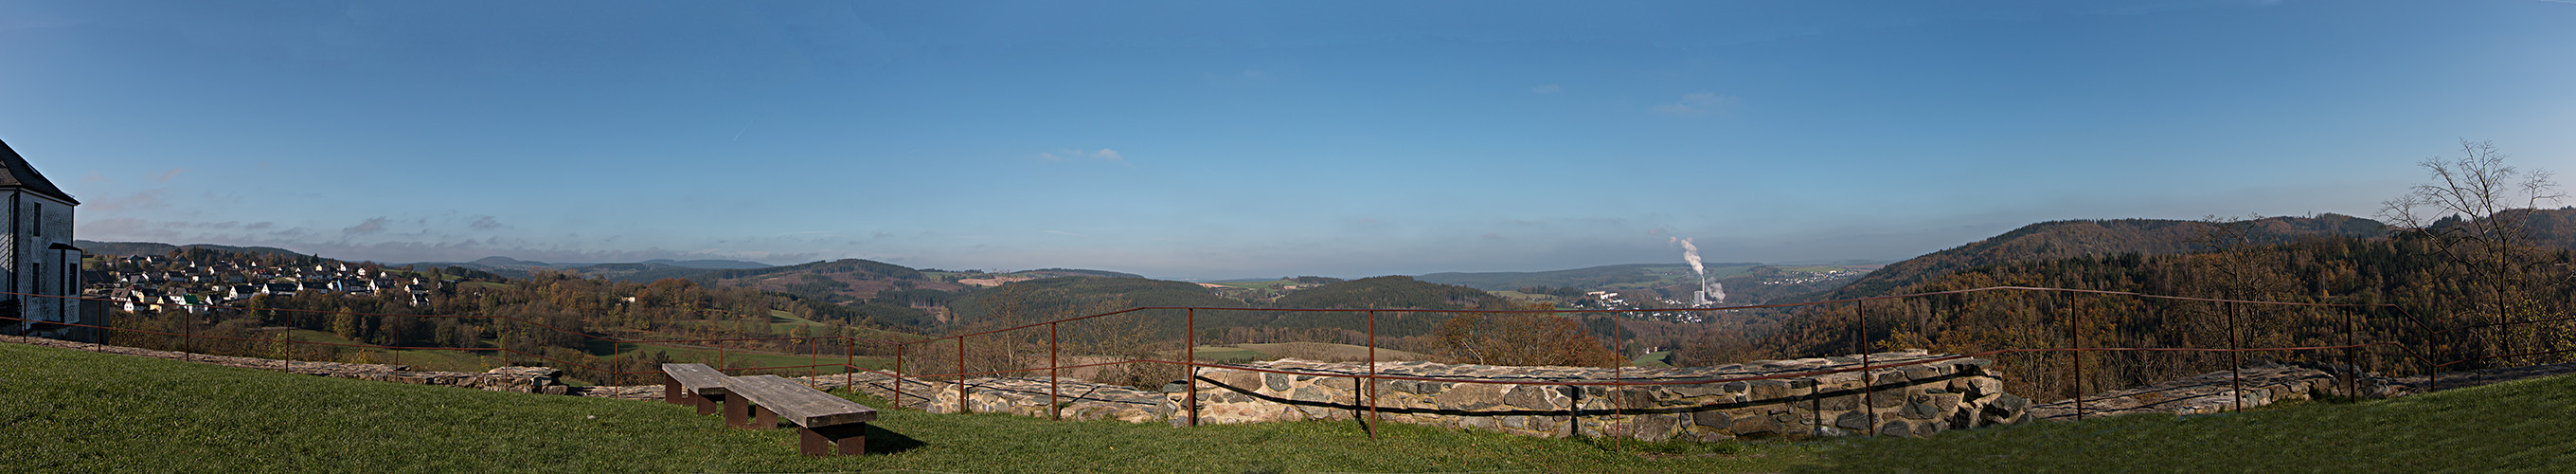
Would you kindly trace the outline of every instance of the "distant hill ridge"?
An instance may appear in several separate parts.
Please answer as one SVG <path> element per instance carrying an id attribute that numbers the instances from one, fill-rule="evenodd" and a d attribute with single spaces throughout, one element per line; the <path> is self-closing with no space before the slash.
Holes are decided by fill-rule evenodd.
<path id="1" fill-rule="evenodd" d="M 1413 278 L 1426 282 L 1466 286 L 1488 291 L 1503 291 L 1538 286 L 1565 288 L 1597 288 L 1624 283 L 1652 282 L 1661 279 L 1649 270 L 1688 268 L 1686 263 L 1645 263 L 1599 266 L 1576 269 L 1530 272 L 1446 272 L 1421 275 Z M 1714 270 L 1723 267 L 1743 268 L 1763 265 L 1759 263 L 1734 263 L 1712 262 L 1703 265 L 1711 270 L 1711 278 L 1724 276 L 1731 273 Z"/>
<path id="2" fill-rule="evenodd" d="M 292 256 L 305 256 L 305 254 L 281 248 L 267 247 L 242 247 L 208 244 L 197 244 L 179 245 L 145 242 L 105 242 L 81 240 L 75 240 L 74 246 L 78 247 L 91 255 L 138 256 L 147 255 L 165 255 L 183 248 L 197 248 L 238 253 L 269 254 Z"/>
<path id="3" fill-rule="evenodd" d="M 2149 255 L 2184 253 L 2205 250 L 2201 241 L 2215 229 L 2209 222 L 2159 219 L 2114 219 L 2110 220 L 2067 220 L 2036 223 L 1985 239 L 1885 266 L 1839 289 L 1818 295 L 1815 299 L 1849 298 L 1882 295 L 1891 290 L 1962 269 L 2019 261 L 2135 253 Z M 2257 244 L 2290 243 L 2309 236 L 2367 238 L 2388 235 L 2388 226 L 2378 221 L 2330 213 L 2311 217 L 2270 217 L 2248 222 L 2249 237 Z"/>

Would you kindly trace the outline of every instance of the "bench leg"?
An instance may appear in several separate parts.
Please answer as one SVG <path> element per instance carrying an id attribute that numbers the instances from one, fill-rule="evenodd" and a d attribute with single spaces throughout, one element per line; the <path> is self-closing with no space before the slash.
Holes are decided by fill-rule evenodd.
<path id="1" fill-rule="evenodd" d="M 702 415 L 716 414 L 720 408 L 720 396 L 690 394 L 687 396 L 694 400 L 696 407 L 697 414 Z"/>
<path id="2" fill-rule="evenodd" d="M 749 401 L 740 397 L 728 396 L 726 402 L 722 405 L 727 426 L 738 427 L 748 427 L 749 412 L 751 407 Z"/>
<path id="3" fill-rule="evenodd" d="M 772 411 L 764 406 L 755 406 L 752 408 L 755 413 L 754 422 L 747 428 L 758 430 L 774 429 L 777 425 L 777 415 Z"/>
<path id="4" fill-rule="evenodd" d="M 674 404 L 684 404 L 689 403 L 683 398 L 681 385 L 674 379 L 667 374 L 663 374 L 664 396 L 664 402 Z"/>
<path id="5" fill-rule="evenodd" d="M 864 434 L 865 422 L 826 427 L 821 430 L 799 427 L 800 453 L 809 456 L 828 456 L 836 453 L 842 455 L 865 455 L 866 438 Z"/>
<path id="6" fill-rule="evenodd" d="M 799 453 L 808 456 L 828 456 L 827 447 L 829 440 L 812 429 L 799 426 Z"/>

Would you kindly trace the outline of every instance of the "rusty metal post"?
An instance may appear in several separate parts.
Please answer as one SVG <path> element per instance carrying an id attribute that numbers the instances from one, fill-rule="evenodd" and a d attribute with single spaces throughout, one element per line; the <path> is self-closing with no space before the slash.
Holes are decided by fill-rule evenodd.
<path id="1" fill-rule="evenodd" d="M 2069 313 L 2069 346 L 2077 350 L 2069 351 L 2072 358 L 2073 377 L 2072 384 L 2074 395 L 2074 406 L 2076 420 L 2081 421 L 2084 417 L 2084 386 L 2083 367 L 2081 357 L 2084 352 L 2079 326 L 2083 308 L 2079 302 L 2069 302 L 2074 306 Z"/>
<path id="2" fill-rule="evenodd" d="M 719 360 L 716 368 L 721 373 L 727 368 L 726 355 L 726 350 L 723 344 L 723 341 L 713 341 L 719 351 Z"/>
<path id="3" fill-rule="evenodd" d="M 1048 323 L 1049 331 L 1049 347 L 1050 351 L 1049 368 L 1050 381 L 1049 398 L 1049 405 L 1050 419 L 1061 420 L 1060 412 L 1062 405 L 1059 400 L 1060 394 L 1060 363 L 1058 359 L 1059 350 L 1058 333 L 1059 323 L 1052 322 Z"/>
<path id="4" fill-rule="evenodd" d="M 1185 329 L 1188 333 L 1186 337 L 1185 346 L 1187 369 L 1185 376 L 1187 394 L 1185 398 L 1188 405 L 1189 418 L 1188 422 L 1189 426 L 1199 426 L 1199 408 L 1197 398 L 1197 362 L 1195 358 L 1196 333 L 1195 328 L 1195 309 L 1185 309 Z"/>
<path id="5" fill-rule="evenodd" d="M 1858 349 L 1863 370 L 1859 372 L 1864 391 L 1862 403 L 1867 419 L 1866 431 L 1869 436 L 1876 436 L 1880 435 L 1874 405 L 1874 383 L 1872 371 L 1867 369 L 1872 361 L 1868 342 L 1870 333 L 1865 301 L 1855 301 L 1853 305 L 1855 310 L 1855 315 L 1859 321 L 1860 338 L 1855 343 Z"/>
<path id="6" fill-rule="evenodd" d="M 856 370 L 854 362 L 854 340 L 847 336 L 839 336 L 844 345 L 845 359 L 843 370 L 844 374 L 844 388 L 855 394 L 861 392 L 854 384 L 853 377 Z"/>
<path id="7" fill-rule="evenodd" d="M 1378 439 L 1374 428 L 1375 424 L 1382 422 L 1379 416 L 1378 407 L 1378 395 L 1379 385 L 1377 365 L 1377 334 L 1376 329 L 1377 311 L 1366 311 L 1368 336 L 1368 406 L 1370 417 L 1367 423 L 1363 424 L 1372 440 Z"/>
<path id="8" fill-rule="evenodd" d="M 906 343 L 896 343 L 897 356 L 895 362 L 895 373 L 892 379 L 894 400 L 891 402 L 897 407 L 901 407 L 905 403 L 902 399 L 903 393 L 902 383 L 905 378 L 904 364 Z"/>
<path id="9" fill-rule="evenodd" d="M 959 335 L 956 339 L 958 349 L 956 361 L 957 386 L 959 399 L 955 413 L 963 414 L 968 412 L 968 402 L 967 371 L 965 361 L 965 355 L 967 344 L 965 335 Z"/>
<path id="10" fill-rule="evenodd" d="M 810 388 L 819 376 L 819 346 L 815 344 L 813 338 L 809 336 L 803 340 L 808 345 L 809 353 L 809 376 L 807 381 Z"/>
<path id="11" fill-rule="evenodd" d="M 1638 427 L 1636 420 L 1625 417 L 1624 404 L 1614 394 L 1627 387 L 1620 385 L 1611 385 L 1605 391 L 1605 395 L 1609 395 L 1607 401 L 1613 409 L 1614 416 L 1627 420 L 1628 426 L 1625 435 L 1613 438 L 1615 450 L 1624 450 L 1624 440 L 1636 435 Z M 1608 317 L 1613 337 L 1613 353 L 1619 359 L 1613 367 L 1613 382 L 1624 382 L 1624 367 L 1634 361 L 1624 353 L 1624 337 L 1616 315 Z M 1609 434 L 1609 425 L 1605 422 L 1604 435 Z"/>

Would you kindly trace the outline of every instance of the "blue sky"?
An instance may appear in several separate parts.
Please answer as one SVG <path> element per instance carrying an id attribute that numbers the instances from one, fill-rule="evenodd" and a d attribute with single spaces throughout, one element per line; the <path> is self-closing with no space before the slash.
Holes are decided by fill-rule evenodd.
<path id="1" fill-rule="evenodd" d="M 2492 140 L 2524 168 L 2576 168 L 2576 3 L 2545 0 L 2451 1 L 1829 2 L 1542 3 L 1490 2 L 841 3 L 837 2 L 0 2 L 0 137 L 77 199 L 81 239 L 276 246 L 338 258 L 396 262 L 469 260 L 492 255 L 566 263 L 724 257 L 781 264 L 850 257 L 945 269 L 1099 268 L 1166 277 L 1211 278 L 1535 270 L 1681 260 L 1672 236 L 1694 238 L 1708 260 L 1779 262 L 1910 258 L 2048 219 L 2335 214 L 2367 216 L 2423 176 L 2415 161 L 2454 154 L 2459 139 Z"/>

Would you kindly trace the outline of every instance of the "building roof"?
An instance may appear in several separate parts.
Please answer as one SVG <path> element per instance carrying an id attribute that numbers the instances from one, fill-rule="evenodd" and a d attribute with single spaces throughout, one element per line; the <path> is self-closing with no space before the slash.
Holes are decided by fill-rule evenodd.
<path id="1" fill-rule="evenodd" d="M 80 203 L 58 188 L 26 162 L 23 157 L 6 145 L 5 141 L 0 141 L 0 169 L 5 169 L 5 173 L 0 173 L 0 189 L 19 189 L 29 192 L 59 199 L 76 206 Z"/>

